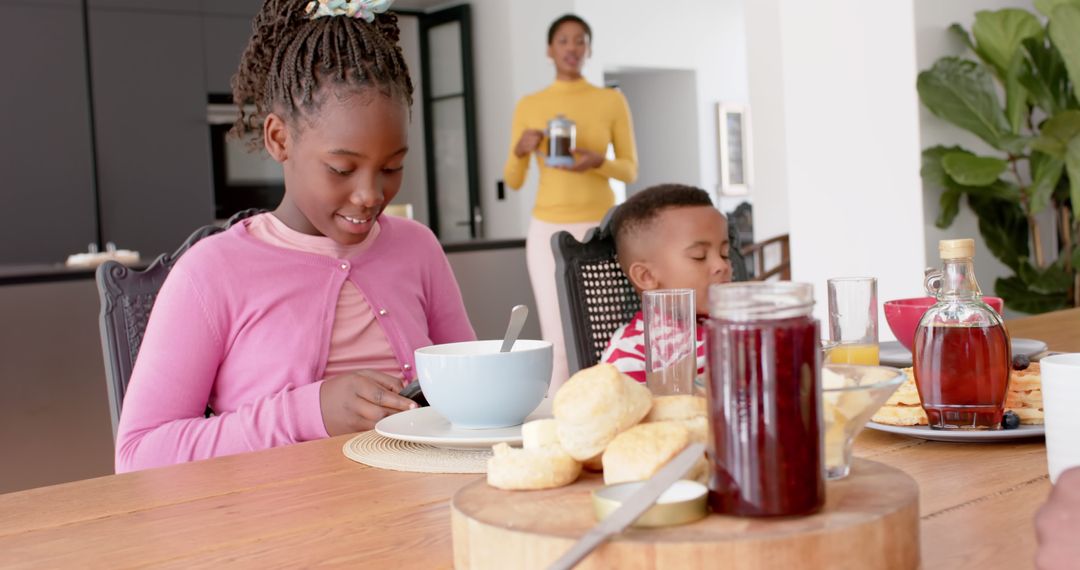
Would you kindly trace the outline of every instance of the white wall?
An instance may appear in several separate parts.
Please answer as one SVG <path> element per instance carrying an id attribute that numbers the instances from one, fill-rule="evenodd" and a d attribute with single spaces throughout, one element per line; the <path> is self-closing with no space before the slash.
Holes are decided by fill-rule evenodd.
<path id="1" fill-rule="evenodd" d="M 699 176 L 685 180 L 700 186 L 715 195 L 719 179 L 717 143 L 716 104 L 722 101 L 745 103 L 748 99 L 747 68 L 743 0 L 670 0 L 660 3 L 650 0 L 576 0 L 577 13 L 591 24 L 595 37 L 592 63 L 586 68 L 586 77 L 599 85 L 605 70 L 614 71 L 626 68 L 679 69 L 696 71 L 697 97 Z"/>
<path id="2" fill-rule="evenodd" d="M 756 39 L 749 42 L 748 64 L 751 69 L 773 65 L 778 73 L 754 76 L 750 97 L 756 125 L 772 113 L 776 123 L 754 130 L 756 174 L 783 163 L 787 170 L 774 182 L 770 204 L 786 198 L 792 244 L 793 280 L 814 284 L 819 319 L 826 316 L 826 279 L 836 276 L 869 275 L 879 278 L 879 300 L 910 296 L 920 291 L 925 260 L 922 195 L 919 174 L 918 102 L 914 82 L 916 72 L 913 0 L 866 2 L 859 0 L 756 0 L 747 17 L 747 38 L 782 38 L 782 43 L 765 48 Z M 755 218 L 768 219 L 767 207 L 755 194 Z M 882 338 L 891 338 L 883 317 L 879 318 Z M 767 226 L 778 229 L 783 224 L 772 218 Z"/>
<path id="3" fill-rule="evenodd" d="M 626 98 L 634 118 L 634 128 L 639 159 L 639 177 L 635 183 L 627 185 L 627 196 L 655 184 L 666 183 L 699 184 L 700 169 L 697 135 L 701 124 L 698 113 L 695 72 L 680 70 L 644 70 L 605 74 L 605 83 L 616 83 Z"/>
<path id="4" fill-rule="evenodd" d="M 1033 2 L 1029 0 L 951 0 L 947 2 L 936 0 L 915 0 L 917 63 L 920 70 L 929 69 L 938 58 L 948 56 L 976 57 L 946 29 L 953 23 L 959 23 L 970 32 L 976 11 L 1016 7 L 1034 11 Z M 976 240 L 975 268 L 978 281 L 985 294 L 993 295 L 995 278 L 1011 275 L 1011 270 L 995 258 L 986 247 L 978 230 L 978 220 L 966 203 L 966 199 L 962 200 L 960 213 L 948 229 L 942 230 L 934 226 L 939 210 L 939 190 L 927 190 L 925 194 L 924 218 L 926 258 L 930 265 L 940 264 L 936 245 L 940 239 L 971 238 Z M 973 135 L 934 116 L 924 107 L 920 106 L 919 122 L 921 147 L 926 148 L 937 145 L 959 145 L 976 153 L 1000 156 L 1000 153 Z M 1044 243 L 1054 244 L 1052 216 L 1049 210 L 1040 220 L 1045 234 Z M 1044 248 L 1046 254 L 1053 254 L 1053 248 Z M 1013 316 L 1014 311 L 1007 311 L 1007 316 Z"/>
<path id="5" fill-rule="evenodd" d="M 695 70 L 697 82 L 696 106 L 699 125 L 697 136 L 698 168 L 684 180 L 714 192 L 717 184 L 716 117 L 715 104 L 720 101 L 746 102 L 748 97 L 743 19 L 743 0 L 671 0 L 658 9 L 656 2 L 641 0 L 469 0 L 473 7 L 473 52 L 476 74 L 479 142 L 480 186 L 488 238 L 524 237 L 535 196 L 538 175 L 534 164 L 522 191 L 507 190 L 506 200 L 495 200 L 495 191 L 510 145 L 510 126 L 514 105 L 521 96 L 544 88 L 554 80 L 554 68 L 546 56 L 546 27 L 563 13 L 574 12 L 588 21 L 595 34 L 593 57 L 586 65 L 585 77 L 599 86 L 606 71 L 639 68 Z"/>
<path id="6" fill-rule="evenodd" d="M 759 241 L 790 232 L 790 215 L 788 201 L 787 141 L 785 126 L 784 48 L 785 42 L 780 23 L 780 3 L 776 0 L 753 0 L 746 4 L 746 30 L 753 33 L 746 33 L 748 84 L 751 114 L 753 186 L 750 192 L 753 204 L 754 238 Z"/>

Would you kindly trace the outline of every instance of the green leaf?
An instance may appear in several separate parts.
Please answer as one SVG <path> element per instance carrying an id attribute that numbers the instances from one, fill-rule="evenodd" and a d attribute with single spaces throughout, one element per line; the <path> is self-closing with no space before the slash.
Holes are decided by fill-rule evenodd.
<path id="1" fill-rule="evenodd" d="M 1074 248 L 1071 255 L 1071 263 L 1074 271 L 1080 270 L 1080 244 L 1077 244 Z"/>
<path id="2" fill-rule="evenodd" d="M 959 184 L 966 186 L 987 186 L 994 183 L 1006 169 L 1009 163 L 1001 159 L 993 157 L 982 157 L 964 151 L 948 153 L 944 155 L 941 162 L 946 173 Z"/>
<path id="3" fill-rule="evenodd" d="M 1065 308 L 1067 304 L 1066 294 L 1048 294 L 1031 291 L 1021 278 L 1015 275 L 1005 278 L 997 278 L 994 288 L 996 295 L 1003 298 L 1007 307 L 1014 310 L 1032 314 L 1044 313 Z"/>
<path id="4" fill-rule="evenodd" d="M 1034 103 L 1043 109 L 1047 116 L 1051 116 L 1068 108 L 1071 100 L 1071 87 L 1065 66 L 1056 47 L 1042 39 L 1028 38 L 1023 41 L 1023 60 L 1017 79 L 1029 93 Z"/>
<path id="5" fill-rule="evenodd" d="M 1035 0 L 1034 5 L 1037 10 L 1048 17 L 1052 15 L 1053 10 L 1059 5 L 1064 4 L 1071 4 L 1080 6 L 1080 0 Z"/>
<path id="6" fill-rule="evenodd" d="M 1057 114 L 1050 118 L 1042 124 L 1040 134 L 1032 143 L 1033 148 L 1056 158 L 1064 159 L 1067 148 L 1071 141 L 1080 136 L 1080 111 L 1074 110 L 1069 110 Z"/>
<path id="7" fill-rule="evenodd" d="M 994 11 L 977 11 L 972 30 L 978 50 L 996 69 L 999 77 L 1005 78 L 1012 63 L 1021 46 L 1021 42 L 1026 38 L 1042 38 L 1043 28 L 1037 17 L 1026 10 L 1011 8 Z"/>
<path id="8" fill-rule="evenodd" d="M 943 190 L 947 188 L 949 182 L 949 178 L 942 165 L 942 158 L 947 154 L 955 152 L 969 152 L 958 146 L 947 147 L 939 145 L 922 150 L 922 162 L 920 173 L 923 181 L 924 189 L 934 189 Z"/>
<path id="9" fill-rule="evenodd" d="M 1000 199 L 992 196 L 975 194 L 968 192 L 968 202 L 978 219 L 979 230 L 990 252 L 1003 263 L 1014 271 L 1018 271 L 1021 257 L 1029 257 L 1027 219 L 1019 203 Z"/>
<path id="10" fill-rule="evenodd" d="M 932 113 L 945 120 L 971 132 L 994 147 L 1008 152 L 1019 153 L 1023 151 L 1024 141 L 1010 132 L 1010 126 L 1000 103 L 991 78 L 985 67 L 973 61 L 950 57 L 938 59 L 930 70 L 921 72 L 918 77 L 917 86 L 921 101 Z"/>
<path id="11" fill-rule="evenodd" d="M 1052 10 L 1049 25 L 1049 35 L 1060 53 L 1073 84 L 1074 94 L 1080 99 L 1080 5 L 1068 3 L 1062 3 Z"/>
<path id="12" fill-rule="evenodd" d="M 1033 152 L 1031 160 L 1031 166 L 1033 173 L 1033 183 L 1026 189 L 1029 201 L 1029 212 L 1033 215 L 1038 214 L 1049 205 L 1053 192 L 1056 187 L 1064 169 L 1064 162 L 1060 159 L 1038 152 Z"/>
<path id="13" fill-rule="evenodd" d="M 1006 114 L 1012 133 L 1020 134 L 1024 120 L 1028 115 L 1028 94 L 1019 79 L 1024 66 L 1023 55 L 1018 51 L 1014 56 L 1006 72 L 1004 79 L 1006 99 Z"/>
<path id="14" fill-rule="evenodd" d="M 952 34 L 955 38 L 959 39 L 964 45 L 974 52 L 976 49 L 968 32 L 958 23 L 954 23 L 948 27 L 947 31 Z"/>
<path id="15" fill-rule="evenodd" d="M 1063 258 L 1059 258 L 1056 262 L 1041 270 L 1033 266 L 1027 258 L 1021 258 L 1019 266 L 1018 275 L 1030 291 L 1041 293 L 1066 295 L 1072 281 L 1072 273 L 1064 269 Z"/>
<path id="16" fill-rule="evenodd" d="M 963 192 L 955 188 L 950 188 L 941 193 L 940 200 L 940 210 L 937 218 L 935 222 L 935 226 L 941 229 L 946 229 L 951 226 L 959 212 L 960 202 Z"/>
<path id="17" fill-rule="evenodd" d="M 1075 219 L 1080 220 L 1080 137 L 1074 137 L 1068 145 L 1065 155 L 1065 166 L 1068 174 L 1070 185 L 1070 198 Z"/>
<path id="18" fill-rule="evenodd" d="M 1071 141 L 1080 135 L 1080 111 L 1074 110 L 1068 110 L 1057 114 L 1050 118 L 1042 124 L 1040 134 L 1033 143 L 1033 148 L 1058 158 L 1064 158 L 1067 147 Z"/>

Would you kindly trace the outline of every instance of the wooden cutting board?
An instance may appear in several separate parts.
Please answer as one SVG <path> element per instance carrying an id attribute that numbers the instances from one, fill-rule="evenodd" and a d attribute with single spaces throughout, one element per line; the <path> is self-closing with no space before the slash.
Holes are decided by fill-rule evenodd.
<path id="1" fill-rule="evenodd" d="M 798 568 L 911 569 L 919 566 L 918 486 L 908 474 L 877 462 L 855 458 L 849 478 L 827 483 L 826 504 L 822 512 L 808 517 L 773 519 L 712 515 L 688 525 L 655 529 L 629 529 L 594 552 L 577 567 L 583 569 L 735 568 L 750 569 Z M 570 487 L 541 491 L 501 491 L 480 480 L 461 489 L 453 496 L 451 508 L 455 568 L 462 570 L 546 568 L 595 524 L 590 492 L 604 483 L 599 475 L 589 474 Z"/>

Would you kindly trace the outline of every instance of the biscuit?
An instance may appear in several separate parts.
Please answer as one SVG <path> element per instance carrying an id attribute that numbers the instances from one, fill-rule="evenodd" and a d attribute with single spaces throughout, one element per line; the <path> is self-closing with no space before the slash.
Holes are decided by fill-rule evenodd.
<path id="1" fill-rule="evenodd" d="M 632 411 L 626 395 L 627 385 L 623 375 L 611 364 L 601 364 L 575 373 L 556 393 L 553 404 L 553 413 L 557 423 L 557 434 L 563 449 L 578 461 L 584 461 L 601 454 L 623 425 L 627 423 Z"/>
<path id="2" fill-rule="evenodd" d="M 689 433 L 689 438 L 691 443 L 701 443 L 707 445 L 710 433 L 709 430 L 709 419 L 705 416 L 698 416 L 693 418 L 681 420 L 673 420 L 687 429 Z"/>
<path id="3" fill-rule="evenodd" d="M 493 455 L 487 462 L 487 481 L 490 486 L 506 490 L 534 490 L 554 488 L 568 485 L 577 479 L 581 471 L 581 464 L 568 455 L 559 446 L 549 446 L 531 449 L 513 448 L 503 442 L 493 447 Z"/>
<path id="4" fill-rule="evenodd" d="M 654 400 L 650 391 L 644 384 L 639 383 L 626 375 L 622 375 L 624 386 L 624 396 L 623 409 L 620 419 L 618 431 L 622 432 L 637 424 L 650 413 L 654 404 Z"/>
<path id="5" fill-rule="evenodd" d="M 704 397 L 689 395 L 670 395 L 668 396 L 660 396 L 653 398 L 652 408 L 644 421 L 651 422 L 688 419 L 707 416 L 707 403 Z"/>
<path id="6" fill-rule="evenodd" d="M 557 433 L 557 422 L 553 419 L 544 419 L 527 422 L 521 427 L 523 448 L 528 449 L 532 449 L 544 447 L 552 445 L 560 445 Z"/>
<path id="7" fill-rule="evenodd" d="M 690 443 L 690 432 L 682 425 L 675 422 L 654 422 L 640 424 L 620 434 L 611 441 L 603 455 L 604 480 L 606 484 L 644 480 L 650 477 Z"/>

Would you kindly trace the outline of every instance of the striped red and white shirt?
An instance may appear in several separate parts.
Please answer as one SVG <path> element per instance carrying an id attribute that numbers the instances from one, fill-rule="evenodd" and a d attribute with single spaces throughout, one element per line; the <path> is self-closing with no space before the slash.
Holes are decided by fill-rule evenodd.
<path id="1" fill-rule="evenodd" d="M 629 322 L 618 328 L 614 333 L 607 347 L 601 357 L 602 362 L 613 364 L 619 370 L 641 383 L 646 382 L 645 327 L 642 311 L 638 311 Z M 706 356 L 703 326 L 696 326 L 696 343 L 697 375 L 700 381 L 705 374 Z"/>

